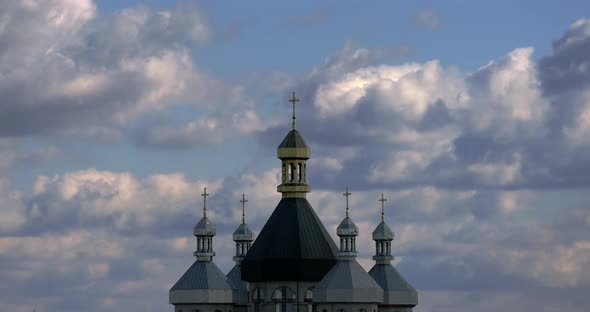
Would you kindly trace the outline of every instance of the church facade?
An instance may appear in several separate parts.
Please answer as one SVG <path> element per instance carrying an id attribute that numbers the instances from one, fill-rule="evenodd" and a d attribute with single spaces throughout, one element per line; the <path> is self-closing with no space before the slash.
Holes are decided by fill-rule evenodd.
<path id="1" fill-rule="evenodd" d="M 213 240 L 215 229 L 206 215 L 206 200 L 208 195 L 205 189 L 202 195 L 204 199 L 203 216 L 194 229 L 193 233 L 197 240 L 194 262 L 169 291 L 169 302 L 174 305 L 175 312 L 410 312 L 418 303 L 418 293 L 392 265 L 391 243 L 395 236 L 384 220 L 383 207 L 385 199 L 381 198 L 382 210 L 381 221 L 372 233 L 375 244 L 374 267 L 368 272 L 357 262 L 356 237 L 361 234 L 349 215 L 348 198 L 350 194 L 346 189 L 346 215 L 336 230 L 340 245 L 336 245 L 306 198 L 312 188 L 307 184 L 306 163 L 312 152 L 300 133 L 296 130 L 295 105 L 296 100 L 294 93 L 291 101 L 293 105 L 292 128 L 278 147 L 277 155 L 281 162 L 281 184 L 276 188 L 283 196 L 256 239 L 246 223 L 243 211 L 242 222 L 232 236 L 236 244 L 235 265 L 225 276 L 214 262 Z M 241 202 L 243 210 L 246 200 L 243 195 Z"/>

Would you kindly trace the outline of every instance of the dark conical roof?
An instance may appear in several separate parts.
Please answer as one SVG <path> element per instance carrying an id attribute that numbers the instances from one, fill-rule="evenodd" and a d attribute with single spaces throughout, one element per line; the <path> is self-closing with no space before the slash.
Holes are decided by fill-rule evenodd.
<path id="1" fill-rule="evenodd" d="M 242 263 L 242 280 L 250 282 L 267 281 L 320 281 L 336 263 L 337 247 L 308 202 L 306 198 L 282 198 L 244 259 Z"/>
<path id="2" fill-rule="evenodd" d="M 278 148 L 307 148 L 308 146 L 302 136 L 297 130 L 293 129 L 287 135 L 283 140 L 279 146 Z"/>

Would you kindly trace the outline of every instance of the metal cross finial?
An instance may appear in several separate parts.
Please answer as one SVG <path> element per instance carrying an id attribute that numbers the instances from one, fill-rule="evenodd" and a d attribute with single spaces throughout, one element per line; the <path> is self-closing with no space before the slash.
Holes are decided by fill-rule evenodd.
<path id="1" fill-rule="evenodd" d="M 382 213 L 381 211 L 381 221 L 384 222 L 384 202 L 388 200 L 386 198 L 385 200 L 383 193 L 381 195 L 381 199 L 378 200 L 381 202 Z"/>
<path id="2" fill-rule="evenodd" d="M 290 102 L 292 102 L 293 108 L 292 125 L 293 131 L 295 128 L 295 118 L 296 120 L 295 113 L 295 103 L 299 101 L 300 100 L 295 97 L 295 92 L 293 92 L 292 97 L 289 101 Z"/>
<path id="3" fill-rule="evenodd" d="M 346 217 L 349 217 L 349 207 L 348 198 L 351 194 L 352 193 L 348 192 L 348 187 L 346 187 L 346 192 L 343 194 L 346 198 Z"/>
<path id="4" fill-rule="evenodd" d="M 204 192 L 200 195 L 204 197 L 204 202 L 203 217 L 207 218 L 206 217 L 206 204 L 207 200 L 206 199 L 208 195 L 209 197 L 209 193 L 206 192 L 206 187 L 204 187 Z"/>
<path id="5" fill-rule="evenodd" d="M 242 224 L 245 224 L 245 203 L 249 201 L 245 199 L 245 195 L 243 192 L 242 197 L 243 198 L 239 201 L 242 203 L 243 212 L 242 210 Z"/>

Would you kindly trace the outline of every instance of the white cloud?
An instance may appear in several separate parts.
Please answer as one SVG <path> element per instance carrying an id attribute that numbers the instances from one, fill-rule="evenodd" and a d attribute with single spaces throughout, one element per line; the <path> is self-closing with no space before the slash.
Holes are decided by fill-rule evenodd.
<path id="1" fill-rule="evenodd" d="M 212 180 L 190 180 L 180 174 L 157 174 L 140 179 L 129 173 L 89 169 L 52 177 L 39 177 L 31 195 L 21 194 L 14 200 L 28 223 L 7 229 L 0 241 L 0 256 L 11 265 L 3 265 L 0 276 L 11 281 L 18 292 L 39 276 L 58 284 L 76 276 L 77 282 L 71 285 L 74 292 L 93 290 L 93 300 L 119 303 L 126 296 L 163 292 L 192 260 L 191 254 L 194 244 L 191 229 L 200 217 L 202 201 L 200 191 L 205 184 L 211 194 L 209 216 L 218 231 L 215 244 L 217 253 L 215 260 L 227 272 L 234 250 L 231 233 L 240 220 L 239 198 L 242 192 L 248 194 L 247 221 L 257 233 L 281 197 L 275 192 L 279 180 L 277 168 L 258 174 L 249 174 Z M 499 281 L 481 287 L 495 289 L 510 281 L 508 275 L 525 279 L 526 285 L 542 285 L 546 287 L 582 287 L 590 283 L 590 276 L 584 273 L 590 251 L 587 240 L 568 236 L 559 229 L 564 224 L 543 222 L 542 214 L 528 214 L 536 221 L 523 224 L 515 215 L 533 207 L 540 209 L 544 200 L 529 192 L 499 192 L 487 199 L 475 196 L 474 192 L 451 191 L 428 187 L 421 187 L 395 191 L 390 189 L 350 190 L 354 195 L 350 198 L 351 216 L 361 230 L 358 238 L 359 260 L 368 269 L 372 264 L 373 245 L 370 234 L 379 221 L 380 212 L 378 198 L 382 192 L 386 197 L 386 219 L 396 234 L 393 252 L 397 257 L 396 265 L 408 279 L 418 287 L 431 274 L 446 274 L 441 283 L 426 288 L 454 287 L 478 289 L 490 273 L 502 276 Z M 344 216 L 343 190 L 331 191 L 322 190 L 309 193 L 309 199 L 331 235 L 335 237 L 335 228 Z M 495 202 L 500 213 L 493 218 L 482 219 L 472 216 L 471 207 L 480 201 Z M 56 310 L 62 302 L 58 300 L 47 309 Z M 2 203 L 10 193 L 3 192 Z M 34 204 L 39 215 L 33 215 Z M 2 214 L 7 207 L 0 206 Z"/>
<path id="2" fill-rule="evenodd" d="M 96 4 L 89 0 L 77 1 L 56 0 L 6 3 L 1 5 L 5 13 L 0 18 L 0 44 L 6 48 L 0 50 L 0 66 L 4 76 L 0 84 L 0 95 L 6 99 L 0 107 L 0 136 L 23 136 L 42 133 L 77 133 L 79 128 L 84 136 L 88 129 L 102 129 L 98 135 L 116 132 L 132 119 L 182 101 L 193 102 L 196 107 L 207 108 L 199 101 L 206 99 L 215 103 L 224 103 L 217 98 L 222 84 L 195 70 L 188 51 L 193 45 L 207 41 L 212 31 L 205 14 L 194 5 L 180 4 L 168 10 L 155 10 L 142 6 L 121 10 L 108 17 L 98 14 Z M 96 137 L 92 132 L 88 137 Z"/>
<path id="3" fill-rule="evenodd" d="M 441 28 L 443 24 L 441 17 L 435 11 L 429 10 L 421 10 L 415 15 L 414 20 L 415 24 L 420 27 L 425 28 L 432 30 L 437 30 Z"/>

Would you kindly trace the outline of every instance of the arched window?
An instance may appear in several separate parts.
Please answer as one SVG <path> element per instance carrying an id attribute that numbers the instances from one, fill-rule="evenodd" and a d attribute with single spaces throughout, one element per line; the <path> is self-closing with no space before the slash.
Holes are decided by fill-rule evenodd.
<path id="1" fill-rule="evenodd" d="M 275 304 L 276 308 L 276 312 L 292 312 L 292 303 L 294 303 L 296 299 L 295 293 L 292 289 L 288 287 L 283 286 L 276 289 L 275 290 L 272 295 L 272 300 Z"/>
<path id="2" fill-rule="evenodd" d="M 254 305 L 254 312 L 260 312 L 261 310 L 261 303 L 263 303 L 265 299 L 264 293 L 260 288 L 256 288 L 253 290 L 252 297 L 252 301 Z"/>
<path id="3" fill-rule="evenodd" d="M 305 293 L 304 300 L 307 303 L 308 307 L 308 312 L 312 312 L 313 310 L 313 304 L 312 306 L 313 298 L 313 287 L 311 287 L 307 289 Z"/>
<path id="4" fill-rule="evenodd" d="M 302 180 L 302 164 L 300 163 L 298 163 L 298 181 L 301 182 Z"/>
<path id="5" fill-rule="evenodd" d="M 264 302 L 265 296 L 264 297 L 264 293 L 260 288 L 256 288 L 253 290 L 252 297 L 252 301 L 253 303 L 257 303 Z"/>
<path id="6" fill-rule="evenodd" d="M 307 302 L 312 302 L 313 300 L 313 287 L 310 287 L 310 288 L 306 290 L 304 299 L 306 303 Z"/>

